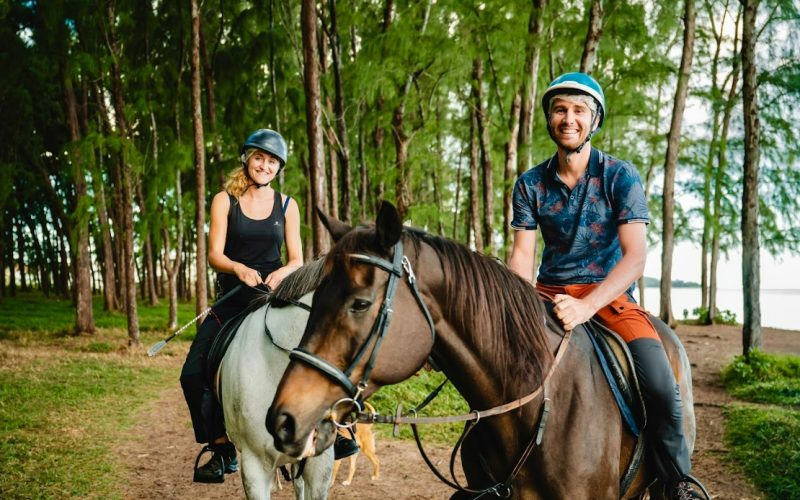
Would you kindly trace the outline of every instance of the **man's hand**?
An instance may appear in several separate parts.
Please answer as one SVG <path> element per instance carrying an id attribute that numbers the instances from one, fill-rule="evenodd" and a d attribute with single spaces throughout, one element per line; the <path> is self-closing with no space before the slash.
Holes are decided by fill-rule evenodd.
<path id="1" fill-rule="evenodd" d="M 592 318 L 597 311 L 588 301 L 563 294 L 556 294 L 552 302 L 555 304 L 554 310 L 566 331 L 570 331 L 580 324 L 585 322 Z"/>

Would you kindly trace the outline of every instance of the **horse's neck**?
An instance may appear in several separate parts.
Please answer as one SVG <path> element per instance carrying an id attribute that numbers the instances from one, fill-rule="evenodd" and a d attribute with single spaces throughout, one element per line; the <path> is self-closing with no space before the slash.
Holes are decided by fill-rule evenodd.
<path id="1" fill-rule="evenodd" d="M 540 372 L 531 370 L 529 360 L 533 354 L 533 346 L 522 343 L 515 346 L 510 346 L 498 330 L 478 331 L 476 326 L 478 322 L 460 320 L 456 322 L 446 319 L 437 328 L 438 344 L 434 353 L 434 361 L 441 361 L 442 369 L 453 382 L 472 408 L 479 409 L 506 403 L 514 399 L 522 397 L 536 390 L 545 375 L 546 367 Z M 551 353 L 555 352 L 562 337 L 548 328 L 547 345 Z M 463 325 L 460 329 L 453 323 Z"/>

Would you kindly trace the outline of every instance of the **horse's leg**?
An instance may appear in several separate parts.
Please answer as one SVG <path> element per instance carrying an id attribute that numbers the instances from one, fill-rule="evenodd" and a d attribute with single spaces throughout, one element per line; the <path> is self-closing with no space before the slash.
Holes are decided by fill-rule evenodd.
<path id="1" fill-rule="evenodd" d="M 275 465 L 273 461 L 263 457 L 247 448 L 241 449 L 241 467 L 242 481 L 247 500 L 269 500 L 271 497 L 271 490 L 276 471 Z"/>
<path id="2" fill-rule="evenodd" d="M 331 473 L 334 459 L 332 447 L 318 456 L 312 457 L 307 460 L 302 477 L 304 483 L 304 490 L 302 494 L 296 490 L 296 500 L 325 500 L 328 496 L 328 490 L 332 483 Z"/>

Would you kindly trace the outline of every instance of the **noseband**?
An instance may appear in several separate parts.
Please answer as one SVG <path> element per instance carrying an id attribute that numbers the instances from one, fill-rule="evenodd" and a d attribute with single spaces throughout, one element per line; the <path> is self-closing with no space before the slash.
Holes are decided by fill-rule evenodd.
<path id="1" fill-rule="evenodd" d="M 320 371 L 337 383 L 344 389 L 348 397 L 338 401 L 333 405 L 332 409 L 343 403 L 354 403 L 360 412 L 364 391 L 368 385 L 368 380 L 376 361 L 378 351 L 385 334 L 388 330 L 393 311 L 392 306 L 398 285 L 405 273 L 410 288 L 430 328 L 432 339 L 435 340 L 435 328 L 431 315 L 421 297 L 409 259 L 403 253 L 402 238 L 394 246 L 394 254 L 391 262 L 379 257 L 363 254 L 349 254 L 351 261 L 372 265 L 389 273 L 385 296 L 377 317 L 368 336 L 347 368 L 343 371 L 327 361 L 301 348 L 294 349 L 290 354 L 290 359 L 302 362 Z M 351 376 L 359 362 L 366 353 L 374 338 L 374 343 L 361 379 L 357 384 L 352 381 Z M 350 427 L 353 422 L 344 426 Z"/>

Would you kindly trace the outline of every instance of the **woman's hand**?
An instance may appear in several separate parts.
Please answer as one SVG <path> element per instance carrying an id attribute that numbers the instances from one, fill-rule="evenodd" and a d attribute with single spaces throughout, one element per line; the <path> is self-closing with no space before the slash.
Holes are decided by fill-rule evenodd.
<path id="1" fill-rule="evenodd" d="M 261 277 L 259 272 L 242 264 L 243 263 L 236 262 L 233 266 L 234 273 L 235 273 L 238 279 L 250 287 L 254 287 L 261 283 Z"/>
<path id="2" fill-rule="evenodd" d="M 264 283 L 269 289 L 274 290 L 278 287 L 281 282 L 289 275 L 298 268 L 291 266 L 285 266 L 276 270 L 268 275 L 264 281 Z"/>

